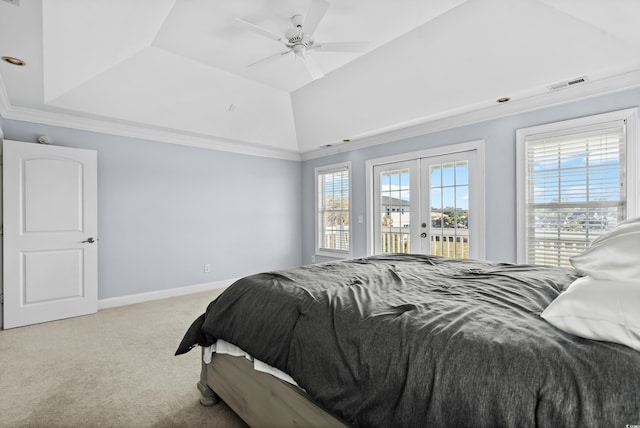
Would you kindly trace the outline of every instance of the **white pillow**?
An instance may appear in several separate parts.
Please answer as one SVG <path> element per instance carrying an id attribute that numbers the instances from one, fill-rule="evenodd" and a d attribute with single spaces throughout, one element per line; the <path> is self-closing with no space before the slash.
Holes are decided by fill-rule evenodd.
<path id="1" fill-rule="evenodd" d="M 628 282 L 599 280 L 588 277 L 582 277 L 573 282 L 566 291 L 560 294 L 542 313 L 541 317 L 557 328 L 571 334 L 581 337 L 596 340 L 619 343 L 640 351 L 640 281 Z"/>
<path id="2" fill-rule="evenodd" d="M 631 280 L 640 280 L 640 217 L 619 223 L 613 230 L 606 234 L 601 236 L 592 242 L 589 248 L 579 255 L 572 257 L 570 261 L 574 268 L 581 272 L 594 278 L 626 281 Z"/>

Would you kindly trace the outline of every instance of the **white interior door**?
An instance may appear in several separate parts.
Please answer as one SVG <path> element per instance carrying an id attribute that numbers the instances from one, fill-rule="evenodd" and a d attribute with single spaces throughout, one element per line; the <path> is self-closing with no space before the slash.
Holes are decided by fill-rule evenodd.
<path id="1" fill-rule="evenodd" d="M 95 151 L 4 140 L 3 151 L 4 282 L 4 329 L 93 313 L 97 312 L 97 155 Z"/>

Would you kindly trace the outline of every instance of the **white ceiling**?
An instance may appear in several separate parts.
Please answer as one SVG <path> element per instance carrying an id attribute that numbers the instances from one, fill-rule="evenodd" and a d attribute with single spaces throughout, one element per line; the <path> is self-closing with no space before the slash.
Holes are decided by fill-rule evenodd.
<path id="1" fill-rule="evenodd" d="M 19 57 L 28 64 L 23 68 L 0 62 L 0 105 L 2 117 L 141 136 L 183 144 L 282 155 L 313 152 L 323 146 L 340 144 L 343 139 L 358 141 L 398 128 L 481 111 L 500 116 L 509 108 L 494 101 L 502 96 L 512 97 L 511 105 L 528 101 L 530 109 L 560 98 L 548 86 L 586 75 L 587 82 L 562 91 L 575 91 L 571 96 L 639 85 L 640 57 L 640 2 L 633 0 L 332 0 L 314 35 L 315 42 L 370 42 L 368 51 L 360 53 L 314 51 L 310 54 L 326 76 L 313 81 L 301 61 L 291 54 L 253 68 L 247 65 L 286 49 L 282 44 L 251 31 L 237 22 L 237 17 L 280 35 L 291 27 L 291 16 L 306 13 L 313 0 L 0 0 L 0 56 Z"/>

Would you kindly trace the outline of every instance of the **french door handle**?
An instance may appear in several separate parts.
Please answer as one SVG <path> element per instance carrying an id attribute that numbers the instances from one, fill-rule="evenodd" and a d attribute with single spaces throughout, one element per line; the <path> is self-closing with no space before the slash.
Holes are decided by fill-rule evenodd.
<path id="1" fill-rule="evenodd" d="M 427 233 L 426 232 L 422 232 L 424 233 L 420 233 L 422 234 L 420 235 L 422 238 L 426 238 L 427 237 Z"/>
<path id="2" fill-rule="evenodd" d="M 95 239 L 92 237 L 90 237 L 86 240 L 81 242 L 84 243 L 95 243 Z"/>

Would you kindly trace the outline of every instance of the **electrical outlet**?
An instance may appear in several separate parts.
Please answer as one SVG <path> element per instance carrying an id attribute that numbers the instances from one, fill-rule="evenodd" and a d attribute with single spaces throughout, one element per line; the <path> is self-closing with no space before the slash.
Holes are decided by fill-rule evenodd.
<path id="1" fill-rule="evenodd" d="M 206 273 L 210 273 L 211 271 L 211 265 L 209 264 L 204 264 L 204 272 Z"/>

